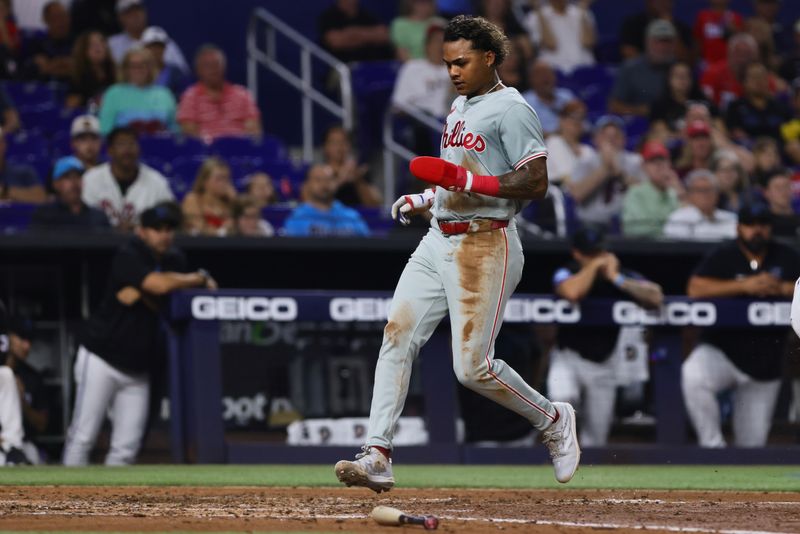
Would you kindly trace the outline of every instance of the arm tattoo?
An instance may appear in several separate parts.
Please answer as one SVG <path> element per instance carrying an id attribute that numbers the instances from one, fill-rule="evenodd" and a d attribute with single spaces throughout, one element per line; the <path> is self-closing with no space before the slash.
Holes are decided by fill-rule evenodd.
<path id="1" fill-rule="evenodd" d="M 542 157 L 531 161 L 516 170 L 498 177 L 500 185 L 497 196 L 501 198 L 527 200 L 538 200 L 544 198 L 546 194 L 548 185 L 548 180 L 546 162 L 546 158 Z"/>

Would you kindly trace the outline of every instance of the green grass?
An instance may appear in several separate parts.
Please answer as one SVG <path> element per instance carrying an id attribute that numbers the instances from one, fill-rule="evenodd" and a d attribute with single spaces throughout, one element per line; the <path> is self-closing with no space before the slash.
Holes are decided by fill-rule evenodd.
<path id="1" fill-rule="evenodd" d="M 528 488 L 593 489 L 655 489 L 777 491 L 800 491 L 800 465 L 784 466 L 582 466 L 569 485 L 560 485 L 554 481 L 551 466 L 434 466 L 407 465 L 394 467 L 399 487 L 456 488 Z M 338 486 L 331 466 L 307 465 L 150 465 L 118 468 L 109 468 L 98 466 L 83 468 L 67 468 L 54 466 L 4 469 L 0 471 L 0 485 L 118 485 L 149 486 Z"/>

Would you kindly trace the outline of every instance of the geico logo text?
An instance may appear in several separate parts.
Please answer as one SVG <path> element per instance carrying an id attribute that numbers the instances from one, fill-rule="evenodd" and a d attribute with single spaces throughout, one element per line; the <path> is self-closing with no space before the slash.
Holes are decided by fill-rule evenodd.
<path id="1" fill-rule="evenodd" d="M 191 308 L 193 318 L 203 320 L 242 320 L 263 321 L 267 320 L 278 321 L 292 321 L 296 319 L 298 314 L 298 307 L 295 299 L 284 297 L 269 298 L 263 297 L 233 297 L 197 296 L 192 299 Z"/>

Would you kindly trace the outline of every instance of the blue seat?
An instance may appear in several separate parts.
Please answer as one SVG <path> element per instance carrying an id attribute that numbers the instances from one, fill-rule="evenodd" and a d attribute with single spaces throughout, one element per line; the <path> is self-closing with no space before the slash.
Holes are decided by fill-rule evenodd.
<path id="1" fill-rule="evenodd" d="M 357 122 L 358 126 L 357 145 L 363 158 L 369 158 L 374 150 L 380 149 L 381 144 L 383 119 L 390 100 L 401 63 L 397 61 L 382 61 L 380 62 L 364 62 L 356 63 L 351 66 L 351 75 L 352 87 L 356 105 Z"/>
<path id="2" fill-rule="evenodd" d="M 52 168 L 52 163 L 49 157 L 42 157 L 29 154 L 27 155 L 8 156 L 7 161 L 12 164 L 31 167 L 35 172 L 41 185 L 44 187 L 51 174 Z"/>
<path id="3" fill-rule="evenodd" d="M 0 233 L 6 234 L 19 233 L 25 231 L 29 226 L 32 214 L 37 207 L 35 204 L 11 203 L 0 203 Z"/>
<path id="4" fill-rule="evenodd" d="M 205 158 L 196 156 L 195 157 L 179 158 L 172 161 L 171 165 L 172 167 L 171 172 L 167 177 L 169 180 L 173 192 L 179 200 L 187 193 L 191 190 L 198 172 Z"/>
<path id="5" fill-rule="evenodd" d="M 637 150 L 649 128 L 649 121 L 646 117 L 632 116 L 625 116 L 624 119 L 625 123 L 626 147 L 629 150 Z"/>
<path id="6" fill-rule="evenodd" d="M 263 219 L 270 223 L 276 230 L 282 229 L 286 220 L 292 212 L 294 208 L 285 206 L 269 206 L 262 209 L 262 215 Z"/>
<path id="7" fill-rule="evenodd" d="M 171 161 L 180 158 L 191 158 L 205 155 L 207 152 L 207 147 L 200 141 L 194 138 L 174 136 L 170 134 L 159 134 L 161 135 L 141 136 L 139 140 L 141 152 L 143 156 L 158 158 L 167 161 Z"/>
<path id="8" fill-rule="evenodd" d="M 596 85 L 613 86 L 615 79 L 615 69 L 601 64 L 596 65 L 577 67 L 568 77 L 567 83 L 575 90 L 578 91 L 583 87 L 590 85 Z"/>
<path id="9" fill-rule="evenodd" d="M 7 153 L 8 157 L 32 157 L 45 159 L 49 159 L 50 154 L 48 141 L 43 137 L 35 132 L 29 132 L 23 131 L 6 137 L 7 147 Z"/>
<path id="10" fill-rule="evenodd" d="M 360 207 L 356 209 L 369 227 L 372 235 L 375 236 L 385 236 L 391 231 L 395 223 L 381 207 Z"/>
<path id="11" fill-rule="evenodd" d="M 2 86 L 14 103 L 15 107 L 19 108 L 25 106 L 43 104 L 57 104 L 60 87 L 54 84 L 38 82 L 30 82 L 4 81 Z"/>
<path id="12" fill-rule="evenodd" d="M 287 153 L 284 143 L 278 138 L 270 135 L 264 135 L 259 139 L 244 137 L 223 137 L 215 139 L 209 148 L 210 153 L 214 154 L 226 159 L 233 158 L 258 158 L 266 160 L 286 159 Z"/>

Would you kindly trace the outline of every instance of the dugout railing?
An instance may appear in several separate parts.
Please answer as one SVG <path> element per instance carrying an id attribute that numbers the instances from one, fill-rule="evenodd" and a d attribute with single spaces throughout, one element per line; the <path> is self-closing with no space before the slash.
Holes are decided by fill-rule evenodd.
<path id="1" fill-rule="evenodd" d="M 353 454 L 353 447 L 323 446 L 297 446 L 226 439 L 220 404 L 222 396 L 222 370 L 219 334 L 220 321 L 373 321 L 384 318 L 389 292 L 253 290 L 228 289 L 214 292 L 187 289 L 172 296 L 169 312 L 173 323 L 169 338 L 171 438 L 172 457 L 175 462 L 223 463 L 330 463 Z M 584 451 L 584 463 L 791 463 L 800 458 L 800 444 L 777 445 L 756 449 L 702 449 L 690 444 L 680 385 L 682 354 L 681 329 L 688 326 L 707 328 L 722 327 L 758 328 L 779 326 L 789 328 L 790 302 L 782 301 L 734 299 L 716 300 L 693 300 L 686 297 L 668 297 L 659 311 L 646 311 L 630 301 L 590 300 L 577 306 L 551 295 L 521 294 L 510 298 L 505 317 L 505 323 L 642 326 L 652 327 L 650 372 L 656 412 L 656 444 L 616 445 Z M 430 463 L 542 463 L 548 460 L 544 447 L 507 449 L 457 443 L 455 422 L 457 413 L 456 382 L 451 369 L 449 331 L 443 323 L 420 353 L 426 424 L 429 435 L 428 445 L 404 447 L 395 456 L 405 462 Z"/>

